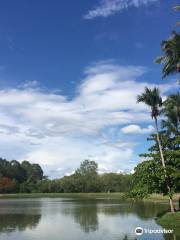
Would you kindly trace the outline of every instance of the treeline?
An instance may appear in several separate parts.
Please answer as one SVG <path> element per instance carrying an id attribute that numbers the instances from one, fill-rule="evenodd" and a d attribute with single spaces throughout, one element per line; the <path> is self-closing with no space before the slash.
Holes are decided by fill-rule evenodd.
<path id="1" fill-rule="evenodd" d="M 81 192 L 85 193 L 96 192 L 127 192 L 131 190 L 132 182 L 132 175 L 130 174 L 125 174 L 107 173 L 99 175 L 98 172 L 98 167 L 97 163 L 93 161 L 85 160 L 75 172 L 75 173 L 70 176 L 66 176 L 60 179 L 49 181 L 51 180 L 45 180 L 40 182 L 39 185 L 38 190 L 41 192 L 46 192 L 51 193 L 49 192 L 71 193 L 77 193 Z"/>
<path id="2" fill-rule="evenodd" d="M 105 192 L 129 192 L 132 187 L 132 174 L 125 174 L 107 173 L 99 175 L 98 172 L 98 166 L 96 162 L 87 160 L 81 163 L 80 167 L 75 171 L 75 173 L 69 176 L 65 176 L 60 179 L 50 180 L 43 176 L 43 172 L 41 168 L 38 164 L 30 164 L 27 160 L 20 163 L 14 160 L 10 162 L 4 159 L 0 159 L 0 193 L 72 193 Z"/>

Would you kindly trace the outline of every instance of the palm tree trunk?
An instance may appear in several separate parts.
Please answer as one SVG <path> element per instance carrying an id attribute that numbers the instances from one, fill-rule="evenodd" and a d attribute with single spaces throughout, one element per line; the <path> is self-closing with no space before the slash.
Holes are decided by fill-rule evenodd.
<path id="1" fill-rule="evenodd" d="M 169 201 L 171 212 L 174 213 L 174 209 L 173 202 L 172 200 L 171 189 L 168 182 L 166 167 L 164 157 L 162 148 L 160 140 L 159 132 L 158 127 L 157 119 L 155 116 L 155 124 L 157 139 L 158 144 L 161 158 L 161 160 L 164 171 L 166 183 L 169 194 Z"/>

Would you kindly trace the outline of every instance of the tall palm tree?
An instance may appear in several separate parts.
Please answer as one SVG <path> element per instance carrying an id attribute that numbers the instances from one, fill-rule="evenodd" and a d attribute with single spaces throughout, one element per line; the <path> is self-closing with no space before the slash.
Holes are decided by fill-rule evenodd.
<path id="1" fill-rule="evenodd" d="M 167 40 L 162 41 L 161 46 L 164 55 L 159 57 L 155 60 L 157 62 L 155 63 L 163 64 L 163 71 L 162 69 L 163 74 L 163 78 L 171 74 L 177 73 L 180 74 L 180 34 L 174 31 L 173 31 L 169 39 Z"/>
<path id="2" fill-rule="evenodd" d="M 161 143 L 160 138 L 158 126 L 158 117 L 160 113 L 160 109 L 162 105 L 162 99 L 160 95 L 159 89 L 155 87 L 152 90 L 147 87 L 145 87 L 145 90 L 143 94 L 137 96 L 137 103 L 143 102 L 144 103 L 151 108 L 151 114 L 152 120 L 153 118 L 155 122 L 155 126 L 156 132 L 157 140 L 159 148 L 161 160 L 164 171 L 166 182 L 167 187 L 169 195 L 169 200 L 171 212 L 174 212 L 174 210 L 172 198 L 171 189 L 169 185 L 168 180 L 166 168 L 165 161 L 164 157 Z"/>

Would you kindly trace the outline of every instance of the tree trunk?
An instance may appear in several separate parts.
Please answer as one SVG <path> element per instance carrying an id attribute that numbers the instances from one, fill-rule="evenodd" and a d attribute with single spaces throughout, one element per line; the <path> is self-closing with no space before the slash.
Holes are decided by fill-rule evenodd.
<path id="1" fill-rule="evenodd" d="M 162 165 L 164 169 L 165 179 L 169 195 L 169 201 L 171 212 L 174 213 L 174 209 L 171 193 L 171 189 L 169 185 L 167 175 L 165 162 L 163 153 L 161 144 L 160 139 L 158 127 L 157 119 L 155 116 L 155 124 L 157 139 L 158 144 L 161 158 Z"/>

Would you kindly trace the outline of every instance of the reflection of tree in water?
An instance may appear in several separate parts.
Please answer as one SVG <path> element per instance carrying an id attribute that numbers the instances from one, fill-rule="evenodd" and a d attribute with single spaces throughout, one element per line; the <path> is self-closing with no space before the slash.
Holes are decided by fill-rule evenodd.
<path id="1" fill-rule="evenodd" d="M 75 208 L 74 215 L 75 221 L 80 224 L 80 225 L 85 232 L 87 232 L 96 231 L 98 228 L 98 223 L 97 210 L 97 206 L 95 205 L 95 206 L 91 207 L 93 206 L 85 206 L 82 208 Z"/>
<path id="2" fill-rule="evenodd" d="M 111 205 L 108 206 L 108 204 L 103 206 L 99 208 L 99 211 L 107 215 L 116 215 L 118 214 L 125 215 L 129 213 L 133 213 L 135 214 L 142 219 L 150 219 L 157 216 L 159 212 L 165 212 L 163 211 L 167 210 L 167 205 L 154 203 L 152 202 L 127 202 L 123 203 Z"/>
<path id="3" fill-rule="evenodd" d="M 69 209 L 67 208 L 63 210 L 63 213 L 67 215 L 69 215 L 69 214 L 73 216 L 76 223 L 80 224 L 81 227 L 83 231 L 87 233 L 95 231 L 98 229 L 98 221 L 97 210 L 98 212 L 97 205 L 95 204 L 83 204 Z"/>
<path id="4" fill-rule="evenodd" d="M 39 214 L 34 215 L 30 214 L 0 214 L 0 232 L 12 232 L 17 230 L 22 231 L 26 229 L 27 228 L 31 229 L 35 228 L 38 224 L 41 218 L 41 215 Z"/>

